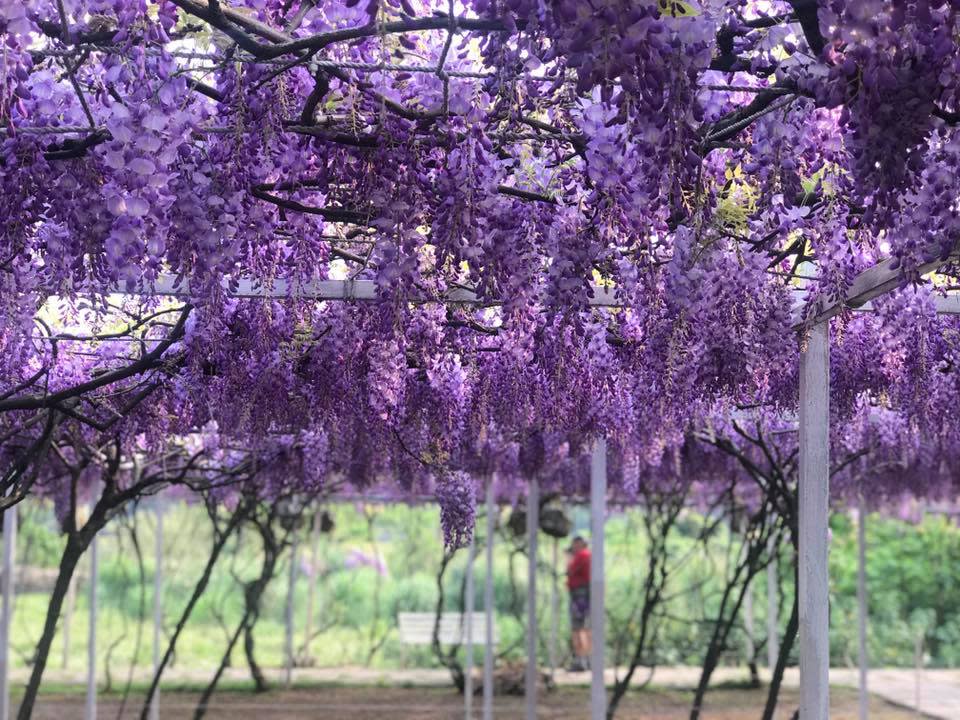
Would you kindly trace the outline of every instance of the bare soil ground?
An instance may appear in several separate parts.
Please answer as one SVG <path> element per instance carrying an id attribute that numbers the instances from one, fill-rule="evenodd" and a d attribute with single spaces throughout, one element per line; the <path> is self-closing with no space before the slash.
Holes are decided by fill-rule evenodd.
<path id="1" fill-rule="evenodd" d="M 225 690 L 217 694 L 204 717 L 210 720 L 287 720 L 314 718 L 337 720 L 459 720 L 463 718 L 463 698 L 452 691 L 440 688 L 323 687 L 273 691 L 263 694 Z M 689 714 L 690 693 L 682 690 L 649 689 L 627 695 L 616 716 L 624 720 L 685 720 Z M 706 720 L 759 720 L 765 698 L 764 690 L 722 688 L 711 691 L 702 717 Z M 585 688 L 563 687 L 541 698 L 539 718 L 543 720 L 588 719 L 589 691 Z M 61 695 L 42 695 L 34 714 L 36 720 L 79 720 L 83 715 L 83 694 L 72 693 Z M 161 719 L 166 720 L 192 718 L 198 697 L 196 692 L 164 692 L 161 702 Z M 115 695 L 101 697 L 98 715 L 100 720 L 139 718 L 142 696 L 131 696 L 122 717 L 118 715 L 121 699 Z M 857 716 L 856 692 L 843 688 L 832 690 L 831 720 L 854 720 Z M 871 720 L 906 720 L 916 718 L 914 713 L 874 698 L 871 705 Z M 520 720 L 523 716 L 523 697 L 497 697 L 494 711 L 498 720 Z M 777 720 L 789 720 L 797 704 L 796 691 L 783 690 Z M 477 697 L 475 715 L 480 717 L 480 701 Z"/>

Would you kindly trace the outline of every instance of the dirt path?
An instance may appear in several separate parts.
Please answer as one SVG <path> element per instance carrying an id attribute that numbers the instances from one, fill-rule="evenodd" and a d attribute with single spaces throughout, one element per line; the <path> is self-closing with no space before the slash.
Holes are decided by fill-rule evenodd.
<path id="1" fill-rule="evenodd" d="M 205 717 L 211 720 L 303 720 L 310 718 L 337 720 L 459 720 L 463 718 L 463 698 L 449 690 L 437 688 L 381 688 L 332 687 L 271 692 L 261 695 L 244 692 L 219 693 Z M 629 694 L 617 716 L 621 720 L 683 720 L 689 711 L 689 691 L 659 689 Z M 719 689 L 709 693 L 704 720 L 757 720 L 764 698 L 764 691 Z M 543 720 L 583 720 L 588 714 L 589 692 L 580 687 L 562 687 L 543 697 L 539 718 Z M 44 697 L 34 716 L 38 720 L 79 720 L 82 716 L 82 695 Z M 161 719 L 178 720 L 192 717 L 197 697 L 196 693 L 164 693 L 161 704 Z M 856 693 L 841 688 L 833 694 L 831 720 L 854 720 L 856 716 Z M 874 697 L 870 714 L 871 720 L 908 720 L 916 716 Z M 523 699 L 519 697 L 497 698 L 495 710 L 497 720 L 520 720 L 523 716 Z M 787 720 L 798 702 L 795 691 L 785 690 L 777 720 Z M 98 716 L 103 720 L 117 718 L 118 698 L 112 696 L 101 700 Z M 132 702 L 123 716 L 124 720 L 137 717 L 139 702 Z"/>

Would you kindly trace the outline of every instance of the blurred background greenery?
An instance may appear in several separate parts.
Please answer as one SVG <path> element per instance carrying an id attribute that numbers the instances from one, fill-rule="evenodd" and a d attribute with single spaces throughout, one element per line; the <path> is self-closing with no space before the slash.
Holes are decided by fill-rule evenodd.
<path id="1" fill-rule="evenodd" d="M 306 528 L 299 533 L 296 594 L 296 646 L 318 666 L 365 665 L 380 668 L 439 666 L 429 647 L 400 645 L 396 624 L 398 611 L 434 612 L 443 550 L 436 507 L 338 504 L 328 507 L 336 525 L 331 533 L 313 534 Z M 921 636 L 928 667 L 960 665 L 960 594 L 955 591 L 960 558 L 960 533 L 952 520 L 932 515 L 915 525 L 871 515 L 868 522 L 869 649 L 873 666 L 913 666 L 916 637 Z M 151 655 L 155 514 L 143 509 L 133 516 L 115 518 L 100 541 L 100 658 L 113 682 L 118 682 L 131 661 L 149 667 Z M 655 655 L 659 665 L 700 665 L 734 543 L 726 529 L 714 535 L 705 547 L 696 543 L 704 518 L 689 511 L 682 516 L 668 548 L 674 571 L 668 586 L 669 599 L 657 613 Z M 262 554 L 259 537 L 246 529 L 227 547 L 177 649 L 174 667 L 204 669 L 216 666 L 243 611 L 242 582 L 257 575 Z M 29 568 L 30 582 L 17 594 L 12 635 L 12 660 L 19 667 L 29 663 L 43 623 L 48 591 L 63 545 L 51 507 L 33 501 L 22 504 L 18 563 Z M 647 543 L 642 528 L 642 508 L 615 513 L 608 522 L 608 657 L 622 664 L 629 655 L 646 564 Z M 164 521 L 164 630 L 169 635 L 201 572 L 213 538 L 204 508 L 181 503 L 167 506 Z M 831 575 L 831 652 L 834 665 L 854 665 L 856 657 L 856 518 L 838 513 L 832 518 Z M 495 541 L 495 600 L 502 651 L 507 658 L 522 658 L 526 563 L 522 540 L 509 534 L 506 508 Z M 290 551 L 286 551 L 264 598 L 256 633 L 258 660 L 266 666 L 282 666 Z M 82 670 L 86 661 L 88 562 L 83 560 L 72 608 L 61 619 L 49 667 Z M 565 542 L 541 535 L 539 588 L 541 659 L 546 664 L 551 618 L 551 584 L 554 573 L 560 586 L 560 650 L 565 653 L 567 630 L 563 569 Z M 446 609 L 458 609 L 468 552 L 462 549 L 453 557 L 443 579 Z M 768 574 L 760 573 L 753 586 L 757 655 L 764 659 Z M 792 558 L 783 553 L 779 567 L 781 627 L 785 623 L 793 593 Z M 309 654 L 302 650 L 314 551 L 317 575 Z M 725 665 L 745 663 L 747 642 L 742 626 L 722 659 Z M 484 566 L 482 552 L 476 563 L 476 608 L 482 609 Z M 589 524 L 585 508 L 567 508 L 578 532 Z M 243 665 L 242 649 L 236 648 L 231 664 Z M 64 625 L 68 622 L 70 641 L 64 657 Z"/>

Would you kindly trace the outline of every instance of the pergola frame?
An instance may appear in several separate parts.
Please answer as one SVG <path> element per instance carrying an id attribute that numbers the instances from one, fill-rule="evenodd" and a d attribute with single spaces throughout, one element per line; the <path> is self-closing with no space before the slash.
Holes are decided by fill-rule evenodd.
<path id="1" fill-rule="evenodd" d="M 802 333 L 800 360 L 799 417 L 799 529 L 798 578 L 801 720 L 829 720 L 829 600 L 828 537 L 830 461 L 829 442 L 830 319 L 846 310 L 872 311 L 871 301 L 901 286 L 902 275 L 889 258 L 859 273 L 841 302 L 817 305 L 802 319 L 798 313 L 794 327 Z M 604 532 L 607 492 L 606 444 L 601 438 L 592 449 L 590 493 L 593 565 L 591 575 L 591 621 L 594 636 L 591 685 L 591 720 L 606 720 L 606 691 L 604 677 L 605 622 Z M 298 283 L 278 279 L 269 284 L 243 279 L 223 285 L 226 293 L 233 298 L 371 302 L 379 299 L 376 283 L 369 280 L 320 280 Z M 535 584 L 538 483 L 532 478 L 528 500 L 527 525 L 530 569 L 528 583 L 528 651 L 526 679 L 526 719 L 536 720 L 537 661 Z M 8 647 L 13 581 L 16 507 L 7 511 L 4 526 L 3 609 L 0 624 L 0 720 L 9 718 Z M 483 718 L 492 720 L 492 543 L 488 541 L 486 551 L 485 638 Z M 112 291 L 123 294 L 186 298 L 190 296 L 189 282 L 171 275 L 162 275 L 152 284 L 142 283 L 132 288 L 117 284 Z M 414 302 L 498 306 L 502 301 L 481 298 L 471 289 L 457 287 L 440 296 L 417 298 Z M 614 287 L 593 285 L 590 307 L 623 307 Z M 960 295 L 931 295 L 936 313 L 960 315 Z M 96 715 L 94 659 L 91 655 L 85 718 L 94 719 Z M 493 481 L 487 478 L 488 534 L 492 532 Z M 866 655 L 861 648 L 861 709 L 866 699 Z M 927 274 L 943 264 L 940 260 L 921 265 L 918 274 Z M 865 625 L 865 608 L 861 599 L 861 634 Z M 94 627 L 95 603 L 91 603 L 91 627 Z M 95 545 L 90 560 L 96 564 Z"/>
<path id="2" fill-rule="evenodd" d="M 801 343 L 799 405 L 799 513 L 798 586 L 800 662 L 800 720 L 829 720 L 829 610 L 828 521 L 829 517 L 830 441 L 830 319 L 848 308 L 868 311 L 870 302 L 902 285 L 902 273 L 888 259 L 863 271 L 855 278 L 842 301 L 818 306 L 799 327 L 805 335 Z M 937 314 L 960 314 L 960 297 L 933 295 Z M 861 638 L 860 667 L 860 713 L 864 713 L 867 688 L 866 652 Z M 862 568 L 860 574 L 860 635 L 865 634 L 866 610 Z M 945 263 L 937 259 L 920 266 L 917 271 L 921 275 L 934 271 Z M 862 540 L 858 552 L 861 568 L 866 560 Z"/>

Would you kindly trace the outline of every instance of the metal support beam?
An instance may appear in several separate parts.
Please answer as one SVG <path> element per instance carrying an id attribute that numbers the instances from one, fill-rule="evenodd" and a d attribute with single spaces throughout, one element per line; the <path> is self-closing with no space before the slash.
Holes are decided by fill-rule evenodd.
<path id="1" fill-rule="evenodd" d="M 858 628 L 859 695 L 859 720 L 867 720 L 868 716 L 869 697 L 868 692 L 868 667 L 869 663 L 867 645 L 867 624 L 868 620 L 866 574 L 866 528 L 867 512 L 862 490 L 858 497 L 858 516 L 857 537 L 858 553 L 857 576 Z"/>
<path id="2" fill-rule="evenodd" d="M 18 514 L 17 504 L 3 512 L 3 539 L 2 614 L 0 614 L 0 720 L 8 720 L 12 717 L 10 705 L 10 682 L 9 678 L 10 662 L 10 638 L 15 586 L 15 556 Z"/>
<path id="3" fill-rule="evenodd" d="M 604 673 L 605 669 L 605 535 L 607 480 L 607 447 L 605 439 L 600 439 L 595 442 L 591 461 L 591 541 L 590 604 L 590 624 L 592 636 L 591 672 L 591 720 L 605 720 L 607 702 Z"/>
<path id="4" fill-rule="evenodd" d="M 155 512 L 156 518 L 154 576 L 152 659 L 154 674 L 159 670 L 161 658 L 162 625 L 163 565 L 163 549 L 164 545 L 163 532 L 163 508 L 158 504 Z M 149 720 L 159 720 L 160 687 L 158 687 L 152 696 L 149 709 Z"/>
<path id="5" fill-rule="evenodd" d="M 539 489 L 537 479 L 530 479 L 526 511 L 528 551 L 527 621 L 526 634 L 526 655 L 525 692 L 526 720 L 536 720 L 538 668 L 537 658 L 538 640 L 537 609 L 536 603 L 537 547 L 539 519 Z"/>
<path id="6" fill-rule="evenodd" d="M 98 539 L 95 534 L 89 545 L 90 562 L 88 648 L 86 694 L 84 720 L 97 720 L 97 689 L 96 685 L 97 669 L 97 628 L 98 602 L 97 591 L 99 571 L 98 550 Z"/>
<path id="7" fill-rule="evenodd" d="M 776 554 L 777 549 L 772 537 L 767 549 L 772 558 L 767 567 L 767 666 L 772 672 L 776 665 L 779 654 L 779 621 L 778 614 L 779 610 L 778 599 L 779 582 L 778 563 Z"/>
<path id="8" fill-rule="evenodd" d="M 465 603 L 465 661 L 464 708 L 466 720 L 470 720 L 473 716 L 473 696 L 474 686 L 473 679 L 474 657 L 474 637 L 473 628 L 475 604 L 474 564 L 476 549 L 475 528 L 469 546 L 466 572 Z"/>
<path id="9" fill-rule="evenodd" d="M 229 279 L 225 279 L 222 283 L 227 296 L 237 298 L 271 298 L 278 299 L 295 297 L 306 300 L 330 301 L 375 301 L 381 298 L 375 280 L 318 280 L 295 283 L 279 278 L 266 285 L 247 278 L 241 278 L 231 287 Z M 108 292 L 120 294 L 190 298 L 190 284 L 172 275 L 160 275 L 154 283 L 142 283 L 131 288 L 122 283 L 110 288 Z M 437 302 L 491 306 L 503 304 L 503 300 L 478 297 L 476 293 L 467 289 L 455 288 L 436 298 L 425 296 L 412 301 L 423 303 Z M 587 300 L 590 306 L 619 307 L 621 302 L 616 295 L 616 289 L 608 286 L 595 284 L 591 286 L 592 296 Z"/>
<path id="10" fill-rule="evenodd" d="M 298 551 L 299 547 L 297 531 L 292 532 L 290 564 L 285 612 L 285 638 L 284 642 L 285 668 L 284 684 L 286 688 L 290 688 L 292 684 L 294 663 L 294 626 L 295 604 L 295 593 L 297 574 Z"/>
<path id="11" fill-rule="evenodd" d="M 559 614 L 559 599 L 558 576 L 559 561 L 558 556 L 559 539 L 554 537 L 552 550 L 551 577 L 551 620 L 549 644 L 550 677 L 554 680 L 558 663 L 558 636 Z"/>
<path id="12" fill-rule="evenodd" d="M 494 486 L 492 478 L 487 481 L 486 496 L 486 508 L 487 518 L 485 560 L 484 599 L 485 625 L 485 642 L 483 680 L 483 720 L 493 720 L 493 695 L 494 646 L 494 608 L 493 557 L 494 537 L 496 525 L 496 510 Z"/>
<path id="13" fill-rule="evenodd" d="M 823 322 L 810 327 L 801 350 L 799 396 L 799 627 L 800 653 L 800 720 L 829 720 L 829 675 L 828 530 L 830 458 L 829 447 L 829 322 Z"/>

